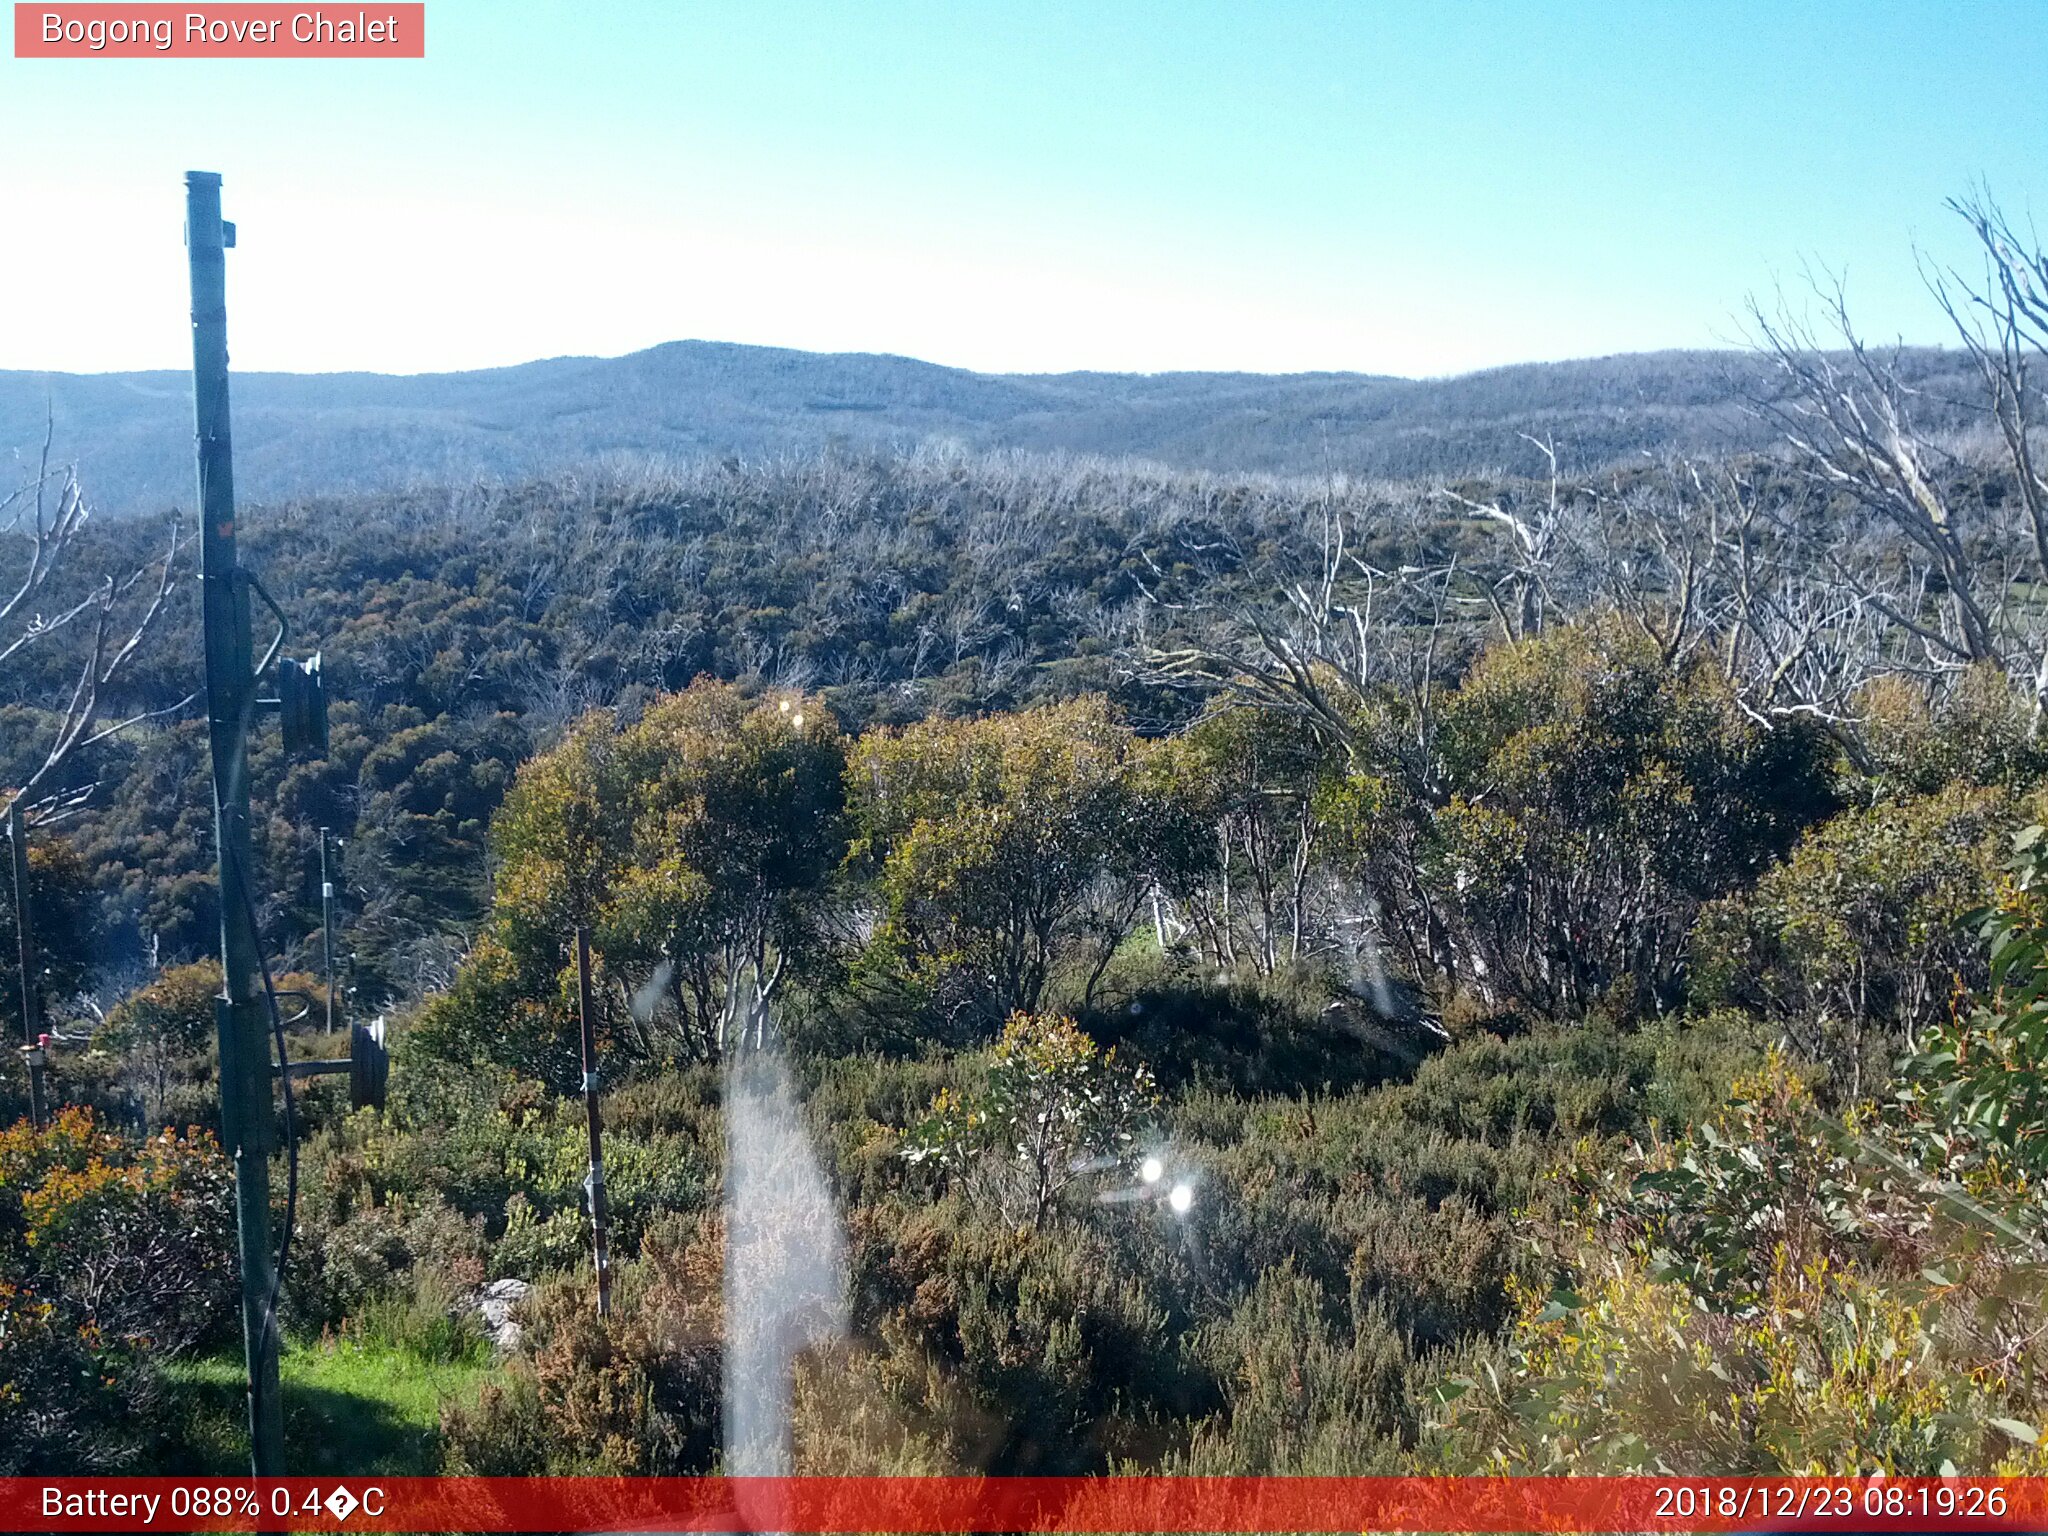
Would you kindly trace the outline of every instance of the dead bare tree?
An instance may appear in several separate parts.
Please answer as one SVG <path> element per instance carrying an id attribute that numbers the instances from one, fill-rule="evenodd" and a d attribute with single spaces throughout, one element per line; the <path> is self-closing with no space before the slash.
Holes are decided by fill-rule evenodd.
<path id="1" fill-rule="evenodd" d="M 91 514 L 74 464 L 50 465 L 51 430 L 47 430 L 35 473 L 0 502 L 0 514 L 13 514 L 0 531 L 26 536 L 24 571 L 11 596 L 0 602 L 0 625 L 14 632 L 0 642 L 0 667 L 60 634 L 85 633 L 78 668 L 68 692 L 51 711 L 56 720 L 42 760 L 13 791 L 23 797 L 58 781 L 60 770 L 75 754 L 150 719 L 178 712 L 197 696 L 192 693 L 175 703 L 108 720 L 101 711 L 121 672 L 136 656 L 165 611 L 179 580 L 180 527 L 173 518 L 166 553 L 121 575 L 105 574 L 81 595 L 48 613 L 34 607 L 37 597 L 56 591 L 51 579 L 72 552 Z M 23 807 L 26 820 L 46 824 L 77 809 L 90 787 L 56 792 Z"/>
<path id="2" fill-rule="evenodd" d="M 1432 776 L 1429 721 L 1437 687 L 1451 667 L 1446 649 L 1456 628 L 1470 629 L 1494 598 L 1462 591 L 1457 561 L 1385 566 L 1363 557 L 1355 547 L 1353 524 L 1369 514 L 1326 493 L 1317 506 L 1313 573 L 1280 581 L 1276 602 L 1181 606 L 1173 643 L 1147 648 L 1140 667 L 1155 684 L 1195 690 L 1220 703 L 1238 702 L 1294 715 L 1356 759 L 1399 760 L 1424 791 Z M 1421 501 L 1373 504 L 1370 514 L 1383 531 L 1406 524 L 1411 535 L 1425 514 Z"/>
<path id="3" fill-rule="evenodd" d="M 1583 554 L 1596 605 L 1611 608 L 1652 643 L 1667 666 L 1684 665 L 1709 644 L 1728 635 L 1733 615 L 1728 577 L 1722 489 L 1714 475 L 1681 458 L 1664 466 L 1661 477 L 1614 487 L 1610 494 L 1587 488 L 1591 505 Z"/>
<path id="4" fill-rule="evenodd" d="M 1565 529 L 1567 509 L 1554 442 L 1520 432 L 1519 436 L 1544 456 L 1548 465 L 1548 495 L 1541 505 L 1527 509 L 1506 508 L 1501 498 L 1481 503 L 1444 487 L 1436 495 L 1459 506 L 1467 515 L 1503 529 L 1507 534 L 1505 568 L 1482 589 L 1506 640 L 1520 641 L 1541 632 L 1548 612 L 1559 604 L 1552 582 Z"/>
<path id="5" fill-rule="evenodd" d="M 1929 670 L 1957 672 L 1985 660 L 2004 666 L 2013 661 L 2008 540 L 1994 513 L 1979 500 L 1953 498 L 1945 487 L 1954 459 L 1914 418 L 1921 393 L 1905 376 L 1898 353 L 1875 352 L 1856 333 L 1840 282 L 1815 282 L 1834 347 L 1831 351 L 1811 323 L 1782 306 L 1775 316 L 1753 303 L 1752 321 L 1785 386 L 1782 395 L 1752 398 L 1752 407 L 1778 429 L 1796 473 L 1822 492 L 1843 498 L 1892 536 L 1879 542 L 1840 536 L 1811 543 L 1820 571 L 1848 597 L 1914 645 Z"/>
<path id="6" fill-rule="evenodd" d="M 89 516 L 73 465 L 52 470 L 49 460 L 53 422 L 46 432 L 36 472 L 0 501 L 0 516 L 8 516 L 3 531 L 24 533 L 30 542 L 25 570 L 12 596 L 0 602 L 0 625 L 11 629 L 18 619 L 27 619 L 19 633 L 0 646 L 0 664 L 79 617 L 91 599 L 81 600 L 52 614 L 29 613 L 29 605 L 41 594 Z"/>
<path id="7" fill-rule="evenodd" d="M 2033 558 L 2035 580 L 2048 574 L 2048 473 L 2043 473 L 2039 435 L 2043 391 L 2030 373 L 2034 361 L 2048 362 L 2048 254 L 2032 231 L 2025 240 L 1984 188 L 1947 204 L 1968 226 L 1982 248 L 1985 265 L 1982 282 L 1973 287 L 1952 269 L 1926 272 L 1930 289 L 1953 326 L 1985 389 L 1985 407 L 2005 448 Z M 2048 693 L 2048 645 L 2037 644 L 2029 671 L 2037 729 Z"/>
<path id="8" fill-rule="evenodd" d="M 1683 465 L 1673 481 L 1674 494 L 1653 517 L 1681 522 L 1677 609 L 1665 621 L 1672 644 L 1666 661 L 1681 662 L 1701 644 L 1710 645 L 1742 708 L 1761 725 L 1802 717 L 1827 729 L 1857 759 L 1856 700 L 1859 691 L 1880 669 L 1910 667 L 1910 659 L 1868 594 L 1878 590 L 1891 610 L 1923 607 L 1925 596 L 1904 594 L 1884 573 L 1883 549 L 1891 540 L 1826 519 L 1802 483 L 1770 491 L 1741 467 Z M 1646 616 L 1642 626 L 1654 636 L 1659 619 Z M 1697 640 L 1682 634 L 1689 613 Z"/>
<path id="9" fill-rule="evenodd" d="M 1840 281 L 1815 280 L 1822 319 L 1818 327 L 1780 303 L 1774 312 L 1750 306 L 1760 345 L 1777 370 L 1783 392 L 1750 401 L 1757 413 L 1777 427 L 1795 472 L 1836 502 L 1832 532 L 1803 546 L 1811 580 L 1828 591 L 1808 591 L 1778 627 L 1792 654 L 1811 661 L 1814 647 L 1864 650 L 1866 676 L 1882 670 L 1918 676 L 1937 692 L 1973 665 L 1994 664 L 2030 697 L 2035 731 L 2048 713 L 2048 622 L 2032 592 L 2048 578 L 2048 479 L 2041 460 L 2042 391 L 2031 370 L 2048 356 L 2048 255 L 2031 231 L 2024 236 L 1985 190 L 1949 202 L 1980 245 L 1985 267 L 1978 278 L 1923 263 L 1923 274 L 1983 387 L 1976 400 L 1952 401 L 1914 381 L 1902 351 L 1872 349 L 1856 333 Z M 2013 495 L 1985 494 L 1961 472 L 1977 468 L 1927 423 L 1931 414 L 1961 412 L 1986 419 L 2010 477 Z"/>

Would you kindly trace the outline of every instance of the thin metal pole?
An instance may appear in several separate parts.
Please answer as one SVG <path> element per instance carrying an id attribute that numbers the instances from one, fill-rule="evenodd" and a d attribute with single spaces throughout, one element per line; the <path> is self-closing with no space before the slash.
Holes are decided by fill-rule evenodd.
<path id="1" fill-rule="evenodd" d="M 594 1259 L 597 1283 L 597 1308 L 600 1319 L 610 1316 L 610 1269 L 608 1256 L 606 1195 L 603 1162 L 588 928 L 578 926 L 575 935 L 584 1095 L 587 1121 L 589 1170 L 586 1186 L 593 1226 Z"/>
<path id="2" fill-rule="evenodd" d="M 7 828 L 11 849 L 12 883 L 18 942 L 18 954 L 25 1055 L 28 1066 L 32 1125 L 39 1129 L 47 1122 L 48 1104 L 39 1014 L 39 999 L 35 978 L 38 970 L 29 887 L 29 870 L 25 821 L 21 807 L 22 796 L 18 792 L 8 805 Z"/>
<path id="3" fill-rule="evenodd" d="M 323 971 L 327 989 L 326 1026 L 329 1035 L 336 1029 L 338 982 L 335 972 L 333 937 L 333 910 L 334 888 L 330 876 L 328 859 L 330 830 L 324 826 L 319 829 L 320 841 L 320 869 L 323 929 Z"/>
<path id="4" fill-rule="evenodd" d="M 223 994 L 217 1003 L 223 1141 L 234 1167 L 252 1467 L 257 1477 L 282 1474 L 283 1440 L 276 1334 L 269 1308 L 273 1269 L 268 1160 L 274 1138 L 271 1058 L 256 935 L 246 915 L 253 908 L 245 879 L 252 866 L 246 740 L 256 694 L 248 588 L 238 570 L 229 406 L 224 254 L 229 234 L 221 219 L 219 175 L 192 171 L 186 178 L 205 673 L 218 848 Z"/>

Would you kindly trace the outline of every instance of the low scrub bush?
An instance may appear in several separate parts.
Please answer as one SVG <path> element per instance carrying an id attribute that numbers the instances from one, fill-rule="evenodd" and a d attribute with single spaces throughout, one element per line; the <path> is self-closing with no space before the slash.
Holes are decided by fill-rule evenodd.
<path id="1" fill-rule="evenodd" d="M 715 1221 L 664 1224 L 648 1234 L 639 1256 L 615 1269 L 612 1317 L 596 1317 L 593 1279 L 584 1273 L 557 1276 L 540 1284 L 523 1308 L 524 1348 L 473 1407 L 452 1403 L 442 1415 L 445 1471 L 490 1476 L 605 1474 L 689 1475 L 712 1471 L 720 1424 L 722 1315 L 722 1240 Z"/>
<path id="2" fill-rule="evenodd" d="M 24 1121 L 0 1133 L 0 1405 L 11 1428 L 0 1451 L 0 1469 L 11 1473 L 134 1470 L 146 1447 L 157 1397 L 150 1362 L 183 1354 L 224 1334 L 237 1316 L 229 1169 L 210 1138 L 164 1134 L 138 1144 L 106 1130 L 90 1111 L 73 1105 L 39 1131 Z"/>
<path id="3" fill-rule="evenodd" d="M 963 1087 L 943 1089 L 922 1118 L 903 1135 L 903 1155 L 913 1163 L 931 1163 L 960 1185 L 977 1204 L 987 1202 L 1007 1223 L 1044 1226 L 1070 1190 L 1127 1166 L 1137 1157 L 1139 1135 L 1156 1108 L 1157 1096 L 1150 1073 L 1143 1067 L 1126 1067 L 1065 1018 L 1019 1014 L 1013 1016 L 996 1045 L 968 1076 Z"/>
<path id="4" fill-rule="evenodd" d="M 2003 792 L 1958 785 L 1921 798 L 1845 812 L 1808 835 L 1784 862 L 1765 873 L 1752 891 L 1716 904 L 1703 913 L 1691 940 L 1699 999 L 1751 1007 L 1774 1021 L 1808 1058 L 1831 1069 L 1840 1093 L 1854 1100 L 1911 1038 L 1945 1015 L 1954 989 L 1982 982 L 1985 962 L 1967 919 L 1989 900 L 2016 810 Z"/>
<path id="5" fill-rule="evenodd" d="M 1949 1139 L 1921 1114 L 1915 1096 L 1829 1115 L 1787 1058 L 1776 1055 L 1735 1084 L 1729 1105 L 1678 1143 L 1640 1150 L 1617 1170 L 1588 1169 L 1572 1214 L 1551 1231 L 1552 1274 L 1510 1279 L 1514 1313 L 1498 1369 L 1444 1380 L 1441 1452 L 1470 1469 L 1534 1473 L 1825 1474 L 2037 1474 L 2048 1462 L 2039 1438 L 2048 1409 L 2048 1381 L 2031 1346 L 2043 1326 L 2042 1206 L 2034 1185 L 1948 1164 Z M 1941 1063 L 1922 1068 L 1922 1091 Z"/>

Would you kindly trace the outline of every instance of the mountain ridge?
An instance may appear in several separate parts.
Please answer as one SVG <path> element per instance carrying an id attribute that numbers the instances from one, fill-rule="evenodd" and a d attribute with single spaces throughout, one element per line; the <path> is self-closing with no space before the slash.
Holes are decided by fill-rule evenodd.
<path id="1" fill-rule="evenodd" d="M 940 438 L 969 446 L 1138 458 L 1186 469 L 1287 473 L 1345 472 L 1395 478 L 1477 475 L 1538 466 L 1529 437 L 1552 440 L 1575 473 L 1648 452 L 1710 453 L 1762 446 L 1769 434 L 1742 408 L 1743 395 L 1771 387 L 1767 364 L 1748 353 L 1674 350 L 1502 367 L 1423 380 L 1344 371 L 990 374 L 884 353 L 820 353 L 684 339 L 612 358 L 568 356 L 445 374 L 241 373 L 233 379 L 238 495 L 248 503 L 553 472 L 612 457 L 768 456 L 843 444 L 886 452 Z M 190 504 L 190 379 L 173 369 L 83 375 L 0 369 L 0 451 L 39 452 L 47 413 L 55 420 L 54 454 L 78 461 L 95 503 L 119 514 Z M 1919 348 L 1903 355 L 1915 375 L 1933 379 L 1961 366 L 1953 354 Z"/>

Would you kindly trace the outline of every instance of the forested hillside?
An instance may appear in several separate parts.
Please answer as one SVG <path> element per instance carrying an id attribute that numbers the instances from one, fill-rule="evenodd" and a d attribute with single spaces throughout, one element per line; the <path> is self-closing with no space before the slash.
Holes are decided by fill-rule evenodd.
<path id="1" fill-rule="evenodd" d="M 468 373 L 416 376 L 242 374 L 235 379 L 237 483 L 251 500 L 530 478 L 604 462 L 814 453 L 829 443 L 900 452 L 936 439 L 972 447 L 1139 457 L 1182 469 L 1401 477 L 1512 472 L 1528 461 L 1524 434 L 1554 440 L 1587 471 L 1648 452 L 1701 452 L 1762 447 L 1770 438 L 1740 406 L 1744 393 L 1776 388 L 1770 372 L 1742 353 L 1669 353 L 1507 368 L 1430 381 L 1348 374 L 985 375 L 896 357 L 822 354 L 682 341 L 616 359 L 567 358 Z M 0 372 L 0 445 L 40 443 L 47 417 L 54 419 L 59 457 L 84 461 L 99 505 L 113 512 L 155 512 L 190 503 L 190 385 L 179 372 L 82 376 Z M 1923 351 L 1902 360 L 1907 374 L 1937 401 L 1967 389 L 1959 358 Z"/>
<path id="2" fill-rule="evenodd" d="M 1959 441 L 1916 367 L 1772 333 L 1769 452 L 1574 459 L 1563 442 L 1523 443 L 1519 474 L 1259 476 L 964 449 L 861 451 L 295 501 L 245 512 L 242 555 L 322 658 L 335 705 L 325 754 L 289 761 L 266 731 L 252 761 L 261 925 L 293 1056 L 322 1056 L 329 980 L 346 1019 L 384 1014 L 396 1043 L 390 1103 L 351 1111 L 337 1081 L 302 1086 L 279 1161 L 297 1172 L 284 1321 L 292 1470 L 672 1473 L 782 1465 L 804 1472 L 2048 1472 L 2043 1328 L 2048 840 L 2048 497 L 2025 370 L 2048 327 L 2021 271 L 1975 344 L 1980 430 Z M 216 903 L 189 560 L 167 517 L 88 520 L 62 467 L 29 483 L 0 555 L 26 574 L 0 657 L 0 781 L 21 785 L 42 960 L 26 978 L 0 932 L 0 1008 L 32 986 L 55 1035 L 56 1120 L 33 1128 L 11 1051 L 0 1093 L 0 1469 L 226 1469 L 237 1461 L 227 1172 L 212 1137 Z M 610 1317 L 595 1315 L 576 977 L 579 932 L 589 946 L 616 1280 Z M 340 837 L 340 975 L 317 974 L 319 829 Z M 1993 262 L 2021 247 L 1987 220 Z"/>

